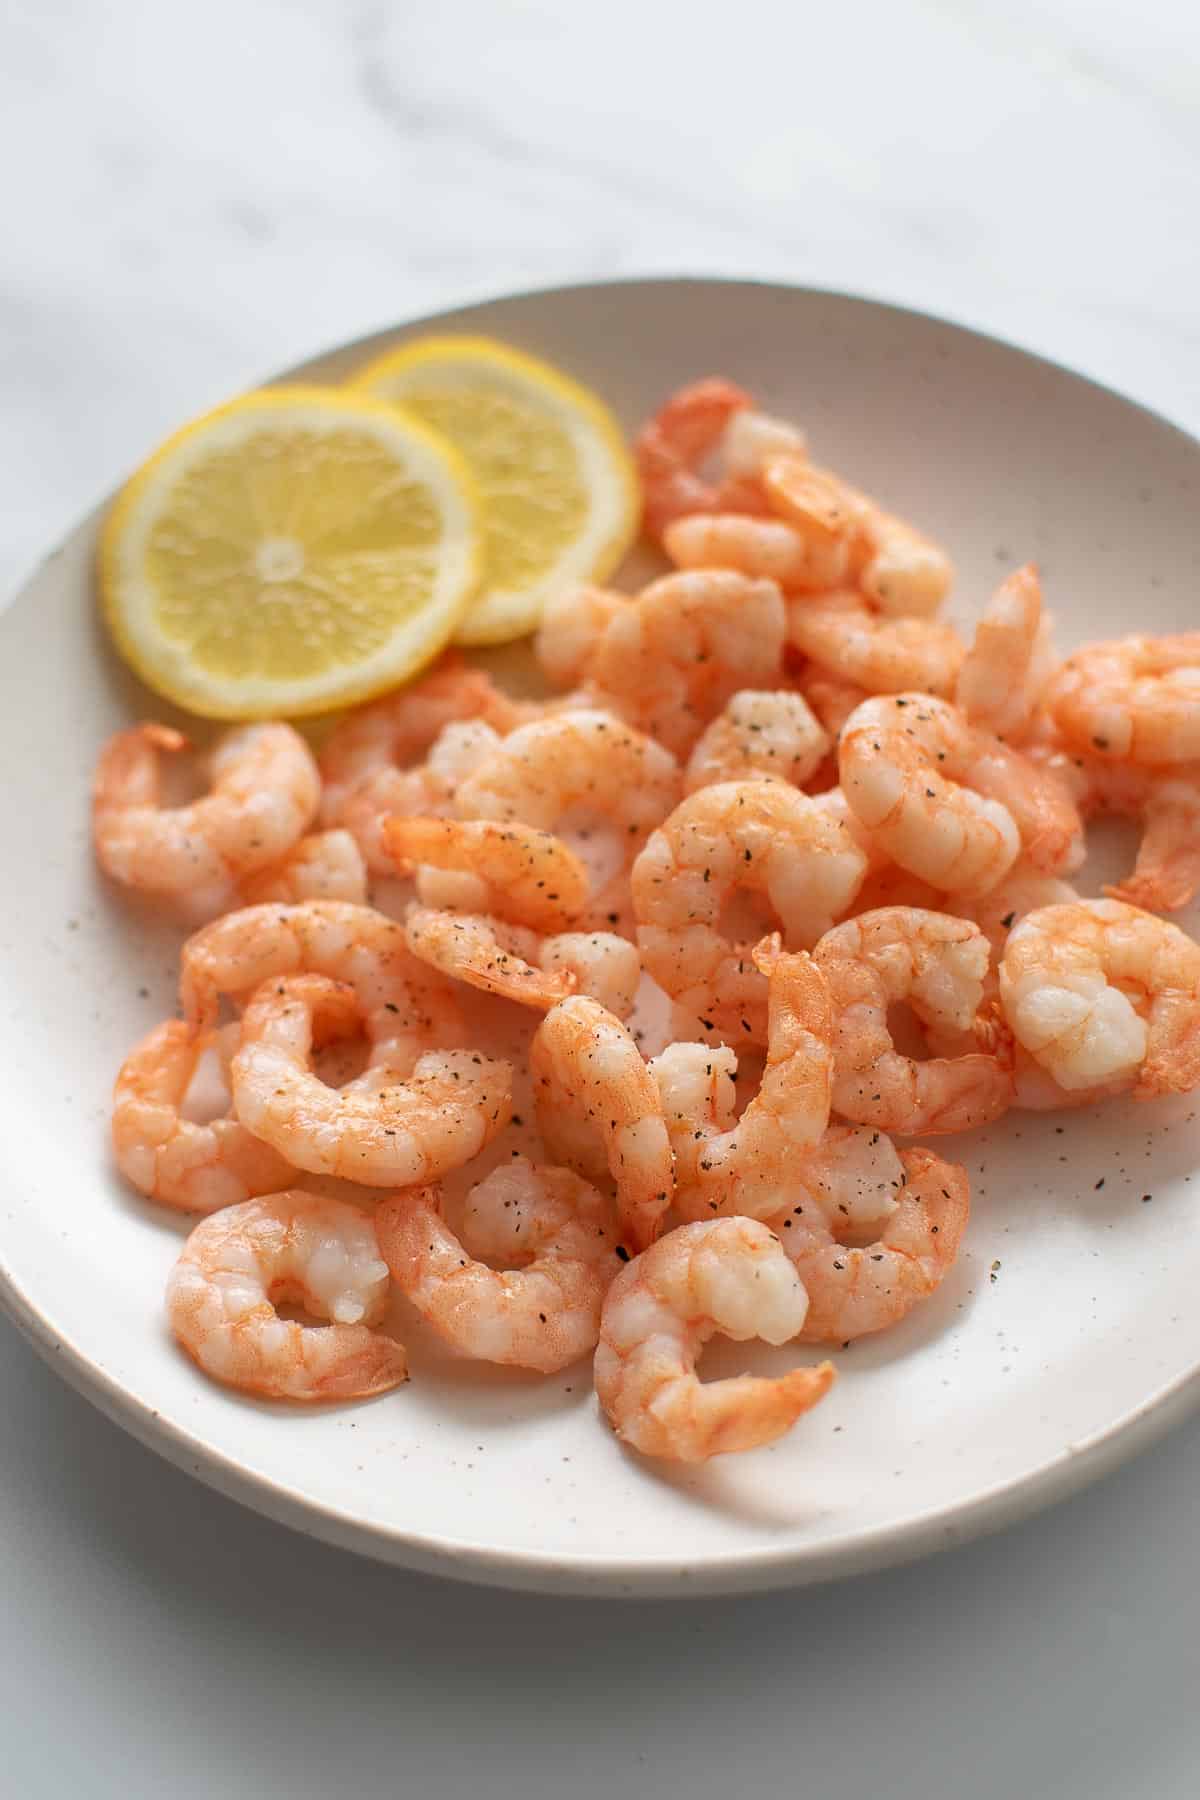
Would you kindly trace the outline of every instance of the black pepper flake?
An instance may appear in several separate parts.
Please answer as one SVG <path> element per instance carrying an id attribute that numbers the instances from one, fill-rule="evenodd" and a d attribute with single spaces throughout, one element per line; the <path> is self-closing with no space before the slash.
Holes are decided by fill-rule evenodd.
<path id="1" fill-rule="evenodd" d="M 1096 749 L 1105 750 L 1109 747 L 1109 740 L 1103 737 L 1095 736 L 1092 740 L 1092 744 Z"/>
<path id="2" fill-rule="evenodd" d="M 1147 1204 L 1151 1202 L 1153 1197 L 1149 1192 L 1141 1196 L 1141 1204 Z"/>
<path id="3" fill-rule="evenodd" d="M 1094 1191 L 1099 1191 L 1105 1187 L 1105 1178 L 1101 1177 L 1094 1183 Z"/>
<path id="4" fill-rule="evenodd" d="M 1015 918 L 1015 909 L 1006 914 L 1001 921 L 1002 926 L 1006 929 L 1010 929 L 1014 922 Z"/>
<path id="5" fill-rule="evenodd" d="M 630 1254 L 628 1250 L 624 1245 L 618 1244 L 615 1249 L 616 1256 L 624 1263 L 630 1262 Z"/>
<path id="6" fill-rule="evenodd" d="M 991 1263 L 989 1273 L 990 1281 L 994 1284 L 997 1279 L 998 1273 L 1002 1265 L 998 1258 Z"/>

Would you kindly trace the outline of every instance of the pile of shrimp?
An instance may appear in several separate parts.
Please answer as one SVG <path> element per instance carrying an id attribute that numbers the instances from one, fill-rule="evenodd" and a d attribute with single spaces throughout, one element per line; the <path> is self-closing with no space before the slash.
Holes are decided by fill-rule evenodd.
<path id="1" fill-rule="evenodd" d="M 197 1216 L 167 1285 L 167 1317 L 178 1343 L 211 1378 L 252 1394 L 300 1402 L 364 1399 L 404 1383 L 415 1319 L 459 1356 L 549 1375 L 591 1355 L 598 1403 L 622 1442 L 646 1456 L 693 1462 L 775 1440 L 830 1391 L 835 1365 L 804 1352 L 787 1374 L 701 1382 L 696 1364 L 710 1336 L 830 1348 L 900 1326 L 951 1274 L 969 1225 L 969 1177 L 939 1142 L 1021 1108 L 1073 1108 L 1118 1094 L 1147 1100 L 1200 1085 L 1200 947 L 1166 918 L 1200 887 L 1200 633 L 1119 639 L 1057 654 L 1034 566 L 1008 574 L 965 640 L 941 615 L 954 573 L 940 546 L 810 457 L 803 434 L 716 377 L 675 393 L 636 438 L 647 536 L 672 567 L 638 592 L 576 587 L 552 600 L 534 646 L 547 697 L 518 700 L 452 654 L 416 682 L 341 719 L 314 750 L 285 722 L 234 728 L 207 757 L 203 797 L 178 807 L 163 801 L 163 764 L 188 748 L 177 730 L 149 722 L 118 733 L 102 750 L 94 790 L 95 851 L 109 879 L 172 906 L 192 930 L 181 950 L 180 1009 L 129 1052 L 116 1081 L 112 1133 L 120 1172 L 149 1202 Z M 1114 811 L 1142 822 L 1135 867 L 1099 900 L 1075 891 L 1089 819 Z M 891 1034 L 901 1003 L 925 1039 L 915 1058 Z M 221 1097 L 203 1118 L 189 1098 L 202 1065 Z"/>

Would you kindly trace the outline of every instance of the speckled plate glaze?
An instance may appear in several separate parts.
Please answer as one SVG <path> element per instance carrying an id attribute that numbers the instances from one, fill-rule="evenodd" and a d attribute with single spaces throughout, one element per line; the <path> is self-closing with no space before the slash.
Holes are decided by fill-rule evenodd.
<path id="1" fill-rule="evenodd" d="M 96 619 L 91 574 L 97 514 L 48 557 L 1 621 L 0 838 L 8 847 L 0 909 L 0 982 L 8 1045 L 0 1111 L 6 1165 L 0 1224 L 0 1298 L 49 1361 L 123 1427 L 211 1485 L 302 1531 L 398 1564 L 504 1586 L 612 1594 L 734 1591 L 800 1583 L 910 1558 L 1012 1520 L 1069 1493 L 1139 1450 L 1200 1397 L 1200 1325 L 1190 1248 L 1200 1237 L 1200 1126 L 1189 1101 L 1052 1116 L 1013 1115 L 993 1129 L 943 1145 L 971 1169 L 974 1212 L 965 1254 L 940 1293 L 892 1334 L 837 1355 L 841 1378 L 831 1397 L 775 1447 L 682 1473 L 625 1454 L 598 1418 L 587 1365 L 542 1382 L 453 1362 L 408 1328 L 415 1377 L 408 1386 L 371 1404 L 309 1413 L 248 1403 L 202 1380 L 165 1333 L 160 1296 L 185 1225 L 131 1198 L 110 1168 L 106 1133 L 111 1079 L 127 1046 L 174 1005 L 176 932 L 135 914 L 99 883 L 88 848 L 87 783 L 98 744 L 118 724 L 164 710 L 113 662 Z M 342 349 L 288 374 L 331 382 L 402 335 L 434 327 L 492 333 L 557 361 L 600 389 L 630 426 L 681 378 L 721 370 L 809 428 L 816 453 L 946 542 L 958 566 L 956 617 L 969 621 L 1001 573 L 1028 556 L 1040 561 L 1062 640 L 1195 625 L 1200 445 L 1127 400 L 1014 348 L 927 317 L 833 294 L 762 285 L 681 279 L 592 286 L 500 299 Z M 1119 837 L 1103 845 L 1083 885 L 1097 892 L 1100 853 L 1117 862 L 1130 846 Z M 764 1351 L 748 1358 L 761 1369 L 784 1367 L 789 1353 Z M 724 1348 L 705 1367 L 738 1366 Z"/>

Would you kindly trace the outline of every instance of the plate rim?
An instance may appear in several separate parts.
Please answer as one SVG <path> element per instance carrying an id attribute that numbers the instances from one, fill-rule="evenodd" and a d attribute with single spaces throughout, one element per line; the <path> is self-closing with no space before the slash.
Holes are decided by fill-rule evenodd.
<path id="1" fill-rule="evenodd" d="M 970 1500 L 933 1509 L 904 1524 L 874 1527 L 834 1547 L 740 1550 L 691 1562 L 495 1549 L 361 1521 L 340 1508 L 310 1497 L 255 1471 L 167 1419 L 95 1364 L 33 1306 L 0 1262 L 0 1307 L 41 1356 L 74 1390 L 145 1447 L 220 1494 L 312 1539 L 404 1569 L 509 1591 L 632 1599 L 720 1595 L 798 1588 L 911 1563 L 1001 1530 L 1077 1493 L 1152 1446 L 1200 1407 L 1200 1361 L 1084 1444 L 1069 1447 L 1034 1472 L 996 1483 Z"/>
<path id="2" fill-rule="evenodd" d="M 1200 1359 L 1083 1443 L 1070 1445 L 1034 1470 L 994 1483 L 972 1497 L 928 1510 L 903 1523 L 871 1527 L 831 1546 L 737 1549 L 692 1561 L 494 1548 L 370 1522 L 256 1471 L 163 1415 L 84 1353 L 19 1283 L 0 1253 L 0 1308 L 48 1365 L 85 1399 L 149 1450 L 221 1494 L 310 1538 L 402 1568 L 508 1590 L 623 1598 L 714 1595 L 803 1586 L 907 1563 L 1003 1528 L 1071 1496 L 1144 1451 L 1200 1408 Z M 256 384 L 264 387 L 298 378 L 336 356 L 361 352 L 398 334 L 488 311 L 501 302 L 546 301 L 575 294 L 651 288 L 754 289 L 842 303 L 939 327 L 1057 372 L 1116 401 L 1200 451 L 1200 439 L 1159 411 L 1067 363 L 954 317 L 861 292 L 763 277 L 682 272 L 625 275 L 607 280 L 555 283 L 496 293 L 400 320 L 323 348 Z M 42 571 L 81 533 L 93 529 L 118 488 L 113 485 L 35 558 L 0 605 L 0 631 Z"/>

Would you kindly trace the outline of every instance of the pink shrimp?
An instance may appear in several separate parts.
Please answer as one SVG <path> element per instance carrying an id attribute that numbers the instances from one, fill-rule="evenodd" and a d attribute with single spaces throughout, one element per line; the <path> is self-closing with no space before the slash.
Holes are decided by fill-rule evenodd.
<path id="1" fill-rule="evenodd" d="M 811 1206 L 795 1207 L 772 1222 L 809 1295 L 808 1314 L 799 1333 L 800 1341 L 815 1343 L 845 1342 L 892 1326 L 936 1290 L 956 1261 L 969 1216 L 969 1181 L 965 1169 L 921 1148 L 901 1152 L 906 1181 L 878 1224 L 877 1236 L 863 1244 L 866 1231 L 861 1222 L 849 1227 L 837 1210 L 827 1215 Z"/>
<path id="2" fill-rule="evenodd" d="M 442 1196 L 436 1188 L 409 1190 L 382 1203 L 375 1217 L 381 1249 L 398 1287 L 439 1335 L 468 1357 L 550 1373 L 570 1365 L 594 1348 L 599 1338 L 601 1307 L 607 1289 L 620 1267 L 612 1204 L 587 1183 L 566 1169 L 537 1166 L 516 1156 L 474 1186 L 468 1196 L 460 1241 L 442 1217 Z M 469 1256 L 466 1248 L 511 1265 L 501 1270 Z"/>
<path id="3" fill-rule="evenodd" d="M 740 1377 L 701 1384 L 694 1368 L 704 1343 L 718 1330 L 738 1342 L 756 1338 L 779 1345 L 797 1336 L 807 1313 L 806 1292 L 776 1235 L 753 1219 L 726 1218 L 679 1226 L 628 1264 L 609 1288 L 602 1312 L 600 1342 L 594 1363 L 597 1394 L 620 1439 L 644 1454 L 689 1463 L 769 1443 L 783 1434 L 828 1391 L 836 1375 L 832 1364 L 800 1368 L 778 1378 Z"/>
<path id="4" fill-rule="evenodd" d="M 889 1005 L 908 1000 L 918 1018 L 967 1034 L 979 1013 L 990 956 L 988 940 L 973 922 L 914 908 L 890 907 L 849 920 L 824 935 L 813 954 L 829 984 L 834 1010 L 835 1075 L 832 1106 L 843 1118 L 890 1132 L 920 1134 L 955 1132 L 987 1123 L 1004 1113 L 1012 1101 L 1012 1074 L 1004 1056 L 980 1052 L 916 1062 L 895 1050 L 888 1019 Z"/>
<path id="5" fill-rule="evenodd" d="M 720 376 L 697 380 L 676 391 L 640 430 L 633 446 L 644 497 L 644 527 L 656 539 L 670 522 L 685 515 L 726 510 L 764 512 L 765 504 L 757 484 L 741 474 L 716 483 L 705 480 L 698 471 L 703 460 L 716 449 L 735 414 L 753 407 L 750 395 Z"/>
<path id="6" fill-rule="evenodd" d="M 1107 761 L 1146 764 L 1190 763 L 1200 757 L 1200 630 L 1167 636 L 1136 636 L 1090 644 L 1069 656 L 1048 687 L 1045 701 L 1061 733 L 1070 743 Z"/>
<path id="7" fill-rule="evenodd" d="M 167 1283 L 167 1312 L 172 1331 L 187 1354 L 213 1379 L 260 1397 L 308 1402 L 360 1399 L 384 1392 L 408 1379 L 405 1348 L 379 1329 L 391 1285 L 371 1220 L 352 1205 L 293 1189 L 223 1208 L 195 1226 Z M 315 1326 L 280 1317 L 277 1307 L 297 1301 L 330 1324 Z"/>
<path id="8" fill-rule="evenodd" d="M 703 728 L 739 689 L 771 687 L 779 682 L 785 631 L 783 598 L 774 582 L 755 580 L 733 571 L 706 569 L 672 574 L 652 583 L 633 601 L 615 614 L 600 638 L 589 673 L 597 702 L 680 756 L 687 755 Z"/>
<path id="9" fill-rule="evenodd" d="M 93 831 L 97 857 L 108 876 L 129 887 L 185 902 L 197 918 L 236 903 L 238 882 L 291 852 L 314 817 L 321 791 L 317 768 L 304 740 L 289 725 L 272 722 L 239 727 L 225 734 L 207 759 L 212 791 L 185 806 L 165 807 L 161 796 L 160 755 L 175 755 L 190 747 L 182 733 L 160 724 L 143 724 L 115 734 L 102 749 L 93 783 Z"/>

